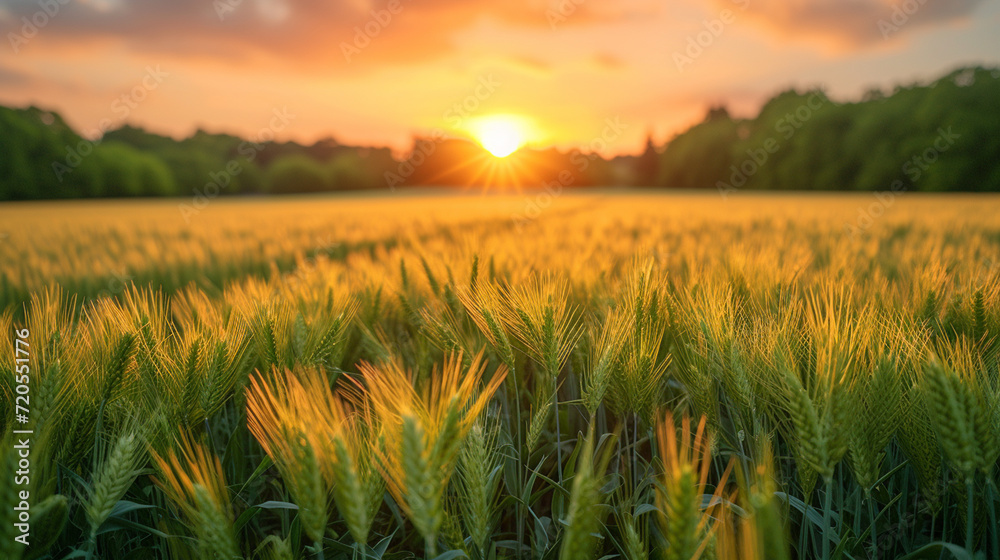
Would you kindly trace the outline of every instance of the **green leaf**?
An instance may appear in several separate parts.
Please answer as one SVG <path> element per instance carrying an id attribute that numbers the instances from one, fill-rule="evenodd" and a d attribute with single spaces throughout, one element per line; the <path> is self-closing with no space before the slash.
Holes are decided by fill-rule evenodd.
<path id="1" fill-rule="evenodd" d="M 122 517 L 109 518 L 95 534 L 100 535 L 124 529 L 133 529 L 147 533 L 164 539 L 173 538 L 189 538 L 169 535 L 152 527 L 147 526 L 139 523 L 134 522 Z"/>
<path id="2" fill-rule="evenodd" d="M 253 507 L 264 509 L 280 509 L 299 510 L 298 506 L 292 503 L 280 501 L 268 501 L 257 505 Z"/>
<path id="3" fill-rule="evenodd" d="M 437 556 L 434 560 L 451 560 L 457 558 L 469 558 L 464 551 L 459 549 L 455 549 L 443 553 Z"/>
<path id="4" fill-rule="evenodd" d="M 254 517 L 260 513 L 261 508 L 257 507 L 251 507 L 242 512 L 241 515 L 235 520 L 234 527 L 236 533 L 240 532 L 246 524 L 250 522 Z"/>
<path id="5" fill-rule="evenodd" d="M 133 511 L 155 508 L 155 505 L 145 505 L 126 500 L 119 500 L 114 506 L 110 514 L 110 517 L 118 517 Z"/>
<path id="6" fill-rule="evenodd" d="M 651 504 L 642 504 L 635 508 L 633 515 L 634 518 L 637 518 L 644 514 L 652 512 L 658 512 L 660 511 L 655 505 Z"/>
<path id="7" fill-rule="evenodd" d="M 774 496 L 786 502 L 792 507 L 805 514 L 806 516 L 813 524 L 822 529 L 823 527 L 823 513 L 816 508 L 805 504 L 801 499 L 783 492 L 775 492 Z M 839 524 L 839 515 L 835 512 L 831 512 L 831 518 L 835 523 Z M 839 544 L 839 537 L 832 535 L 831 541 Z"/>
<path id="8" fill-rule="evenodd" d="M 958 560 L 975 560 L 975 557 L 962 547 L 957 545 L 940 541 L 930 543 L 911 553 L 896 560 L 916 560 L 921 559 L 936 560 L 943 559 L 942 554 L 946 551 L 950 553 L 952 557 Z"/>

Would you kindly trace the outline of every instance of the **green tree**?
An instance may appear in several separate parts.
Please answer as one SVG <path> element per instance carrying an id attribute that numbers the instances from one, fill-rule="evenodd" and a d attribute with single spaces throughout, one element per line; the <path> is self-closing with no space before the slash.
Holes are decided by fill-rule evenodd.
<path id="1" fill-rule="evenodd" d="M 321 192 L 331 189 L 327 174 L 322 165 L 305 155 L 292 155 L 280 158 L 270 165 L 266 172 L 268 192 L 275 193 L 298 193 Z"/>

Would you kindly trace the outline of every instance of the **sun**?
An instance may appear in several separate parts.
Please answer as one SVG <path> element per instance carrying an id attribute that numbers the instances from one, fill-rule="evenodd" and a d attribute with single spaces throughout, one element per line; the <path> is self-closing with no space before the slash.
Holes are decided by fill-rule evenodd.
<path id="1" fill-rule="evenodd" d="M 517 117 L 506 115 L 496 115 L 477 119 L 472 123 L 471 132 L 485 149 L 498 158 L 506 157 L 524 145 L 527 140 L 527 127 L 523 120 Z"/>

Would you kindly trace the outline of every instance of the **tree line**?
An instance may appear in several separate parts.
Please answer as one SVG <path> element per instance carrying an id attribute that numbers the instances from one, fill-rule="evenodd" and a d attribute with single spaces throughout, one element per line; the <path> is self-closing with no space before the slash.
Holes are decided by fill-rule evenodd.
<path id="1" fill-rule="evenodd" d="M 591 153 L 523 149 L 499 162 L 473 142 L 440 136 L 416 138 L 411 153 L 400 161 L 386 148 L 344 146 L 330 138 L 308 145 L 291 142 L 259 142 L 230 135 L 199 131 L 181 141 L 127 125 L 90 140 L 72 129 L 59 114 L 35 107 L 0 109 L 0 200 L 149 196 L 186 196 L 209 189 L 220 194 L 277 194 L 432 185 L 563 186 L 609 185 L 715 189 L 725 193 L 742 189 L 1000 191 L 1000 110 L 1000 69 L 967 66 L 930 82 L 899 86 L 889 93 L 873 88 L 857 101 L 837 103 L 821 90 L 786 90 L 768 100 L 755 118 L 735 118 L 723 107 L 711 107 L 704 120 L 659 146 L 649 140 L 643 154 L 606 159 Z"/>
<path id="2" fill-rule="evenodd" d="M 659 156 L 656 184 L 664 187 L 715 188 L 725 193 L 741 189 L 808 190 L 889 190 L 908 189 L 926 191 L 1000 191 L 1000 89 L 1000 69 L 961 68 L 927 84 L 898 86 L 890 94 L 873 88 L 857 102 L 837 103 L 820 90 L 782 92 L 765 103 L 756 119 L 734 119 L 722 106 L 710 110 L 705 120 L 671 140 Z"/>

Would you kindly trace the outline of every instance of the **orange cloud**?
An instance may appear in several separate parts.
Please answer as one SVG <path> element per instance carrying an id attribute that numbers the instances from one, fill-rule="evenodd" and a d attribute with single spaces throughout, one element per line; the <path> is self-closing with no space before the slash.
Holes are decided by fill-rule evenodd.
<path id="1" fill-rule="evenodd" d="M 710 0 L 716 10 L 730 9 L 740 17 L 744 17 L 784 39 L 788 38 L 820 45 L 825 48 L 842 51 L 868 47 L 899 37 L 921 28 L 951 24 L 966 19 L 983 0 L 950 0 L 946 1 L 928 0 Z"/>
<path id="2" fill-rule="evenodd" d="M 409 64 L 447 54 L 454 49 L 450 36 L 484 18 L 523 27 L 550 28 L 549 12 L 571 8 L 564 25 L 603 23 L 635 17 L 638 9 L 647 0 L 634 0 L 623 7 L 610 0 L 378 0 L 354 0 L 335 2 L 320 0 L 189 0 L 92 0 L 63 5 L 30 40 L 21 46 L 23 50 L 84 49 L 98 41 L 117 40 L 135 54 L 173 57 L 187 54 L 233 62 L 249 58 L 269 57 L 281 65 L 317 67 L 350 74 L 362 69 L 355 63 L 378 64 Z M 2 15 L 17 34 L 23 18 L 30 20 L 39 9 L 35 3 L 25 2 L 7 7 Z"/>

